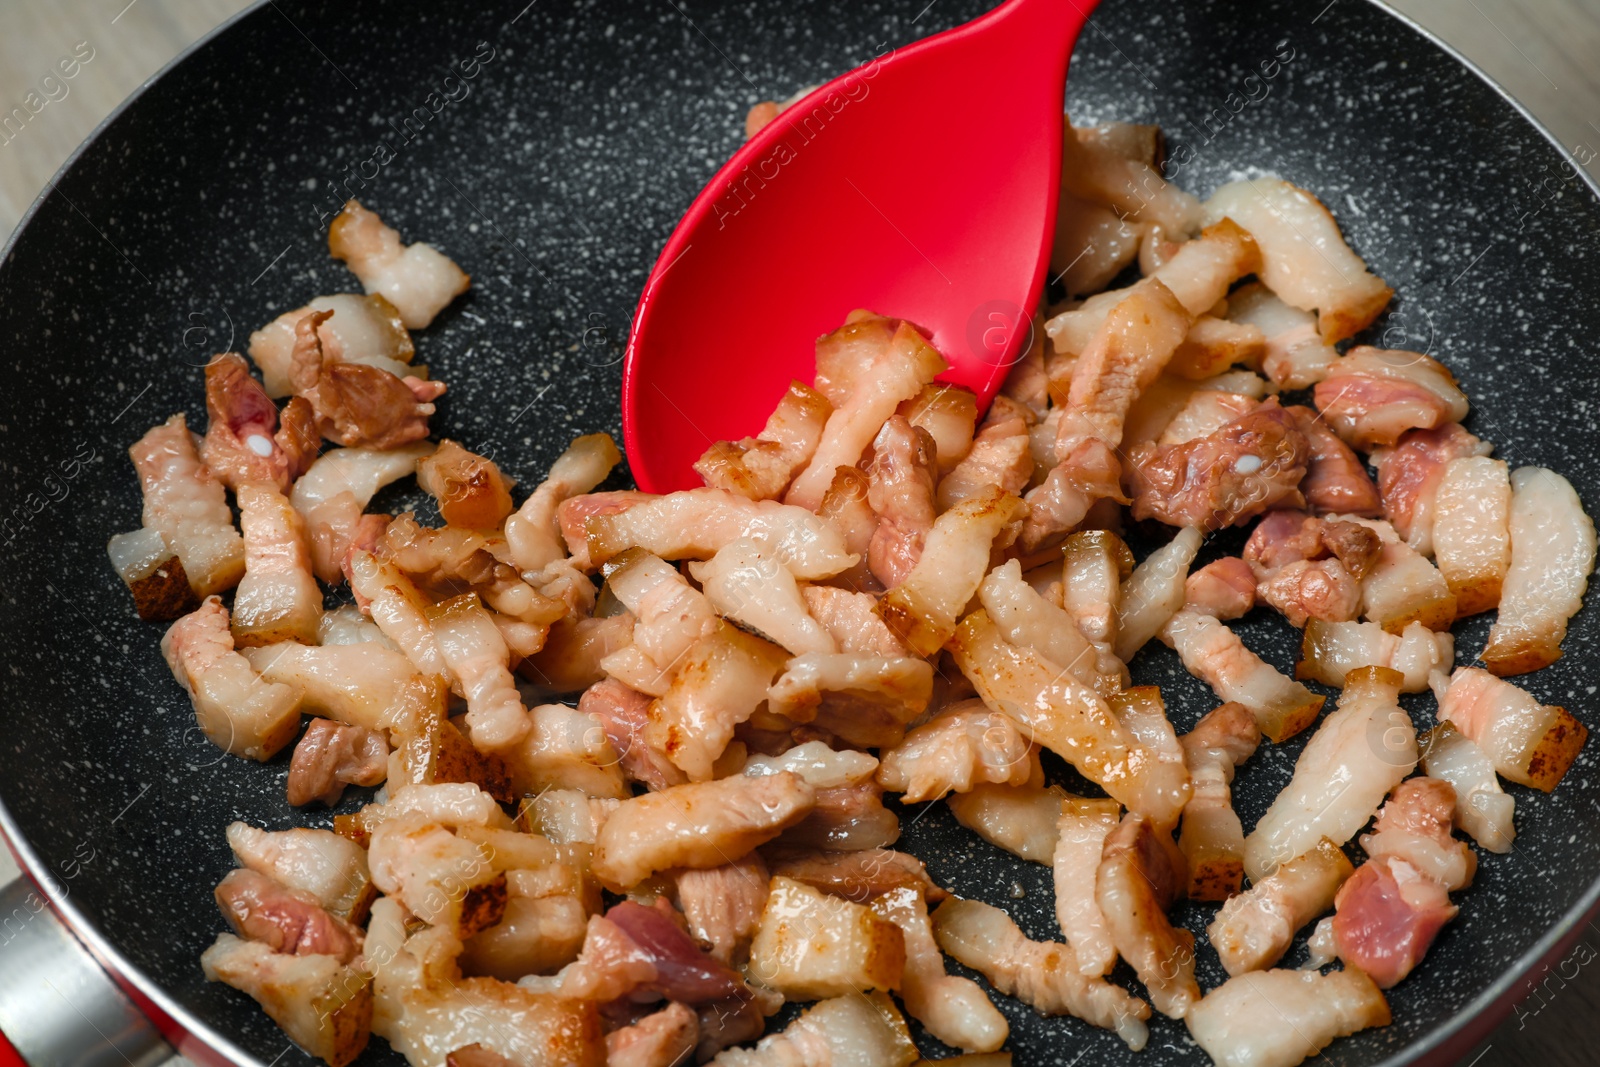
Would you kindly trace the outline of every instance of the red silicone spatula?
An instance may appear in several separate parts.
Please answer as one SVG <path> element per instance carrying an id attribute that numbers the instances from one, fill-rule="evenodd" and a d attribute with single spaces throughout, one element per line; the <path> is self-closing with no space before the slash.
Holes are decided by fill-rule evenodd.
<path id="1" fill-rule="evenodd" d="M 850 311 L 860 307 L 917 324 L 952 366 L 943 379 L 972 388 L 986 407 L 1022 345 L 1044 283 L 1059 187 L 1064 83 L 1068 57 L 1095 0 L 1011 0 L 971 23 L 904 47 L 830 82 L 795 104 L 742 147 L 696 199 L 663 250 L 640 299 L 624 364 L 622 407 L 627 453 L 635 479 L 646 491 L 665 492 L 700 484 L 691 465 L 714 441 L 757 433 L 791 379 L 812 380 L 815 338 L 839 326 Z"/>

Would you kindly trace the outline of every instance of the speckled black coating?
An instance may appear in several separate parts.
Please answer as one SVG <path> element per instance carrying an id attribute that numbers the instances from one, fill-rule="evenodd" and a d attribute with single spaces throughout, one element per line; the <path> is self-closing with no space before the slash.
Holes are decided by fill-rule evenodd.
<path id="1" fill-rule="evenodd" d="M 244 996 L 203 981 L 196 958 L 222 927 L 209 890 L 231 861 L 221 831 L 235 817 L 277 829 L 307 820 L 283 802 L 286 755 L 264 766 L 224 757 L 204 741 L 156 649 L 162 628 L 138 623 L 103 551 L 108 535 L 138 526 L 138 492 L 123 450 L 151 424 L 180 409 L 204 427 L 200 364 L 276 314 L 355 281 L 326 256 L 320 213 L 334 206 L 326 187 L 388 145 L 392 152 L 359 195 L 408 236 L 436 243 L 473 274 L 473 291 L 418 337 L 419 357 L 451 384 L 435 429 L 492 454 L 526 485 L 576 433 L 618 429 L 619 361 L 632 307 L 656 251 L 695 192 L 740 141 L 743 111 L 981 10 L 967 0 L 827 0 L 808 4 L 518 1 L 488 11 L 408 0 L 333 4 L 285 0 L 252 10 L 162 76 L 89 143 L 27 222 L 0 268 L 0 339 L 7 371 L 0 427 L 6 565 L 0 607 L 0 796 L 71 903 L 150 983 L 261 1063 L 284 1053 L 284 1038 Z M 1415 30 L 1363 0 L 1106 0 L 1077 49 L 1068 101 L 1079 121 L 1156 121 L 1194 156 L 1176 180 L 1202 196 L 1237 172 L 1276 171 L 1320 194 L 1358 250 L 1401 294 L 1372 337 L 1431 352 L 1454 370 L 1476 406 L 1468 424 L 1515 464 L 1542 463 L 1567 473 L 1592 507 L 1600 502 L 1593 405 L 1600 304 L 1600 204 L 1551 143 L 1495 91 Z M 1420 971 L 1391 994 L 1395 1024 L 1333 1045 L 1328 1065 L 1409 1062 L 1501 1002 L 1513 968 L 1557 929 L 1600 875 L 1600 795 L 1592 743 L 1553 797 L 1515 787 L 1520 835 L 1513 855 L 1483 855 L 1477 881 Z M 940 807 L 907 815 L 904 841 L 951 890 L 1004 905 L 1035 938 L 1055 934 L 1049 874 L 976 841 Z M 1045 1019 L 1003 997 L 1019 1065 L 1204 1062 L 1180 1025 L 1157 1019 L 1142 1057 L 1076 1020 Z M 1523 683 L 1593 725 L 1596 612 L 1577 618 L 1562 662 Z M 1135 664 L 1138 680 L 1161 683 L 1180 731 L 1215 701 L 1159 647 Z M 1236 787 L 1247 826 L 1287 779 L 1304 738 L 1257 754 Z M 1296 642 L 1281 619 L 1260 617 L 1241 625 L 1247 641 L 1282 667 L 1293 663 Z M 429 100 L 455 64 L 478 54 L 493 50 L 459 101 Z M 1465 662 L 1483 645 L 1486 620 L 1457 628 Z M 441 109 L 408 144 L 397 127 L 429 103 Z M 1406 698 L 1421 726 L 1431 725 L 1431 698 Z M 1201 950 L 1202 984 L 1222 977 L 1213 952 Z M 1211 909 L 1185 906 L 1181 919 L 1200 930 Z M 399 1062 L 378 1040 L 363 1063 Z"/>

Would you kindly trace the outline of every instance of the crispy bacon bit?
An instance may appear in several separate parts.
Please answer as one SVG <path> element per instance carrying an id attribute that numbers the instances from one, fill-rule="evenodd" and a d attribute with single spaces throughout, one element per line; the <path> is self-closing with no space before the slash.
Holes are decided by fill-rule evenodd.
<path id="1" fill-rule="evenodd" d="M 1155 1008 L 1172 1018 L 1181 1018 L 1201 996 L 1194 974 L 1194 935 L 1170 924 L 1164 911 L 1177 899 L 1188 880 L 1182 857 L 1171 848 L 1172 842 L 1144 816 L 1129 812 L 1105 840 L 1096 880 L 1096 899 L 1119 956 L 1128 961 L 1146 987 Z"/>
<path id="2" fill-rule="evenodd" d="M 1498 615 L 1482 657 L 1491 671 L 1501 676 L 1525 673 L 1552 663 L 1560 657 L 1569 621 L 1580 608 L 1596 558 L 1596 535 L 1593 523 L 1568 480 L 1546 468 L 1523 467 L 1511 474 L 1512 496 L 1510 517 L 1511 561 L 1502 587 Z"/>
<path id="3" fill-rule="evenodd" d="M 1403 678 L 1387 668 L 1374 667 L 1350 672 L 1336 711 L 1326 718 L 1298 757 L 1293 777 L 1245 841 L 1245 867 L 1252 881 L 1262 878 L 1282 864 L 1309 850 L 1323 837 L 1343 845 L 1369 820 L 1386 794 L 1415 768 L 1418 757 L 1414 726 L 1408 713 L 1395 703 Z"/>
<path id="4" fill-rule="evenodd" d="M 1098 1027 L 1114 1030 L 1134 1052 L 1143 1048 L 1148 1037 L 1149 1005 L 1103 979 L 1084 974 L 1070 945 L 1030 941 L 1005 912 L 983 903 L 951 897 L 934 912 L 932 918 L 940 947 L 957 961 L 982 973 L 998 992 L 1014 995 L 1045 1015 L 1073 1015 Z"/>
<path id="5" fill-rule="evenodd" d="M 1391 1019 L 1388 1003 L 1370 978 L 1357 969 L 1323 973 L 1313 970 L 1253 971 L 1233 978 L 1208 994 L 1191 1009 L 1185 1020 L 1192 1037 L 1213 1060 L 1224 1067 L 1294 1067 L 1338 1038 L 1371 1027 L 1388 1025 Z"/>
<path id="6" fill-rule="evenodd" d="M 1235 976 L 1273 966 L 1288 949 L 1298 930 L 1333 906 L 1338 890 L 1354 871 L 1343 851 L 1333 842 L 1323 837 L 1310 850 L 1280 866 L 1276 871 L 1254 883 L 1250 889 L 1226 901 L 1206 932 L 1228 973 Z"/>
<path id="7" fill-rule="evenodd" d="M 1297 506 L 1303 501 L 1297 487 L 1305 473 L 1311 450 L 1292 415 L 1268 401 L 1207 437 L 1165 448 L 1146 445 L 1132 452 L 1133 514 L 1136 519 L 1153 518 L 1172 526 L 1196 526 L 1211 530 L 1238 523 L 1278 505 Z"/>
<path id="8" fill-rule="evenodd" d="M 816 508 L 833 480 L 836 467 L 855 465 L 880 429 L 902 402 L 913 398 L 949 365 L 909 323 L 900 323 L 887 343 L 878 350 L 842 400 L 837 400 L 810 463 L 797 475 L 783 498 L 785 503 L 807 509 Z M 821 345 L 819 341 L 819 389 L 826 394 L 830 391 L 822 385 Z"/>
<path id="9" fill-rule="evenodd" d="M 1540 704 L 1532 694 L 1479 668 L 1457 669 L 1447 684 L 1434 686 L 1439 699 L 1439 720 L 1449 723 L 1478 745 L 1493 762 L 1499 774 L 1513 781 L 1550 792 L 1569 769 L 1587 739 L 1588 729 L 1564 708 Z"/>
<path id="10" fill-rule="evenodd" d="M 1401 538 L 1425 555 L 1431 554 L 1436 492 L 1448 464 L 1456 458 L 1485 455 L 1490 447 L 1453 421 L 1435 428 L 1410 430 L 1400 437 L 1393 448 L 1378 455 L 1378 485 L 1383 504 L 1383 514 Z"/>
<path id="11" fill-rule="evenodd" d="M 245 548 L 226 501 L 224 486 L 202 462 L 181 412 L 146 433 L 127 450 L 137 472 L 143 495 L 142 526 L 159 532 L 166 545 L 179 557 L 189 583 L 200 598 L 234 587 L 245 571 Z"/>
<path id="12" fill-rule="evenodd" d="M 1191 573 L 1186 579 L 1184 609 L 1225 621 L 1237 619 L 1248 613 L 1254 605 L 1257 591 L 1255 577 L 1249 565 L 1240 557 L 1232 556 L 1219 559 Z"/>
<path id="13" fill-rule="evenodd" d="M 1313 194 L 1277 177 L 1240 180 L 1221 187 L 1205 204 L 1204 218 L 1209 224 L 1228 217 L 1247 230 L 1261 251 L 1261 281 L 1287 303 L 1307 311 L 1316 310 L 1321 338 L 1330 345 L 1356 334 L 1372 322 L 1388 303 L 1393 290 L 1371 273 L 1346 243 L 1332 215 Z"/>
<path id="14" fill-rule="evenodd" d="M 214 896 L 225 917 L 240 936 L 266 944 L 272 951 L 292 955 L 324 955 L 334 957 L 341 963 L 349 963 L 361 948 L 361 931 L 331 914 L 309 893 L 284 887 L 269 877 L 249 869 L 239 868 L 230 872 L 215 889 Z"/>
<path id="15" fill-rule="evenodd" d="M 373 786 L 380 784 L 387 775 L 388 745 L 382 734 L 365 728 L 340 724 L 328 719 L 314 718 L 296 747 L 291 761 L 287 784 L 287 800 L 293 806 L 302 806 L 318 800 L 331 807 L 339 801 L 346 785 Z"/>
<path id="16" fill-rule="evenodd" d="M 930 902 L 940 902 L 948 895 L 931 881 L 922 862 L 910 854 L 884 849 L 874 849 L 843 852 L 816 850 L 795 851 L 779 844 L 766 849 L 772 875 L 794 880 L 857 903 L 866 903 L 878 896 L 902 888 L 914 889 Z"/>
<path id="17" fill-rule="evenodd" d="M 510 483 L 491 460 L 471 452 L 454 441 L 444 440 L 433 453 L 417 465 L 418 486 L 436 499 L 442 517 L 448 525 L 480 530 L 498 530 L 512 510 Z"/>
<path id="18" fill-rule="evenodd" d="M 200 599 L 190 584 L 180 558 L 169 546 L 159 530 L 143 527 L 133 532 L 113 535 L 108 541 L 107 550 L 111 564 L 132 594 L 139 618 L 144 621 L 172 621 L 199 607 Z"/>
<path id="19" fill-rule="evenodd" d="M 759 434 L 736 442 L 719 441 L 711 445 L 694 466 L 707 485 L 757 500 L 781 498 L 794 473 L 811 461 L 832 408 L 826 396 L 794 380 Z"/>
<path id="20" fill-rule="evenodd" d="M 1306 475 L 1299 488 L 1313 514 L 1332 513 L 1373 517 L 1382 513 L 1382 501 L 1363 461 L 1312 409 L 1296 405 L 1288 408 L 1308 442 L 1310 449 Z"/>
<path id="21" fill-rule="evenodd" d="M 363 364 L 342 362 L 331 357 L 324 349 L 317 328 L 333 312 L 322 311 L 309 313 L 296 325 L 296 339 L 289 379 L 296 394 L 311 403 L 321 435 L 342 445 L 391 449 L 428 436 L 428 419 L 435 411 L 432 401 L 444 393 L 445 383 L 418 379 L 409 375 L 402 379 L 389 371 Z"/>
<path id="22" fill-rule="evenodd" d="M 1188 862 L 1187 896 L 1199 900 L 1225 900 L 1239 892 L 1243 871 L 1243 828 L 1232 804 L 1231 785 L 1236 768 L 1255 752 L 1261 736 L 1253 714 L 1241 704 L 1227 703 L 1205 714 L 1188 734 L 1179 739 L 1194 783 L 1194 795 L 1185 808 L 1179 846 Z"/>
<path id="23" fill-rule="evenodd" d="M 649 721 L 650 698 L 613 679 L 608 678 L 589 687 L 580 698 L 578 710 L 598 719 L 613 747 L 620 756 L 622 769 L 629 778 L 657 790 L 686 782 L 684 774 L 661 753 L 651 748 L 644 740 L 644 731 Z"/>
<path id="24" fill-rule="evenodd" d="M 886 421 L 873 442 L 871 458 L 866 467 L 869 485 L 867 498 L 879 520 L 868 549 L 868 565 L 881 584 L 889 588 L 902 582 L 920 559 L 926 536 L 933 526 L 936 512 L 933 498 L 937 448 L 929 432 L 913 427 L 898 413 Z"/>
<path id="25" fill-rule="evenodd" d="M 1417 428 L 1429 429 L 1465 418 L 1469 404 L 1449 371 L 1431 357 L 1418 353 L 1357 346 L 1330 368 L 1326 377 L 1314 389 L 1315 406 L 1343 440 L 1360 449 L 1394 445 L 1406 431 Z"/>
<path id="26" fill-rule="evenodd" d="M 173 673 L 191 699 L 200 728 L 213 743 L 234 754 L 264 762 L 292 740 L 298 728 L 300 697 L 290 686 L 264 682 L 245 658 L 236 651 L 228 614 L 217 596 L 207 598 L 198 609 L 175 622 L 162 639 L 161 649 Z"/>
<path id="27" fill-rule="evenodd" d="M 271 399 L 251 374 L 243 358 L 234 352 L 216 356 L 205 368 L 208 427 L 200 451 L 206 467 L 233 490 L 249 482 L 271 482 L 284 492 L 315 460 L 320 443 L 311 408 L 302 398 L 292 398 L 281 414 Z"/>
<path id="28" fill-rule="evenodd" d="M 736 860 L 803 819 L 815 805 L 815 790 L 797 775 L 787 772 L 756 777 L 738 775 L 714 781 L 677 786 L 625 800 L 607 821 L 598 838 L 592 864 L 595 875 L 608 885 L 620 888 L 632 887 L 654 872 L 675 867 L 714 867 Z"/>
<path id="29" fill-rule="evenodd" d="M 398 310 L 407 329 L 424 328 L 457 296 L 469 289 L 470 278 L 453 262 L 427 243 L 402 244 L 399 233 L 388 226 L 374 213 L 351 198 L 330 224 L 328 235 L 329 252 L 347 264 L 369 293 L 383 294 Z"/>

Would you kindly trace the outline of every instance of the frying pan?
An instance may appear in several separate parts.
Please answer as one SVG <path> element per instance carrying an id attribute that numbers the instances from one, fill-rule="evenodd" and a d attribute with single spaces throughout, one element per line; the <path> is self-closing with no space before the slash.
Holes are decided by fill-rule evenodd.
<path id="1" fill-rule="evenodd" d="M 325 252 L 325 223 L 349 189 L 414 239 L 437 243 L 474 275 L 473 291 L 419 337 L 420 358 L 451 386 L 434 424 L 531 485 L 574 434 L 618 429 L 619 362 L 636 293 L 679 213 L 740 139 L 743 110 L 980 13 L 981 0 L 817 0 L 800 5 L 544 0 L 449 10 L 435 0 L 276 1 L 243 13 L 153 81 L 88 140 L 33 209 L 0 263 L 0 330 L 7 372 L 0 443 L 4 466 L 0 818 L 27 871 L 48 888 L 61 920 L 190 1054 L 246 1064 L 305 1061 L 245 996 L 203 980 L 197 958 L 223 926 L 209 892 L 231 861 L 222 830 L 234 818 L 276 829 L 329 818 L 285 807 L 286 757 L 262 766 L 224 756 L 205 741 L 157 650 L 161 626 L 139 623 L 103 552 L 108 536 L 139 525 L 139 497 L 125 447 L 175 410 L 204 426 L 200 365 L 282 311 L 355 283 Z M 1600 198 L 1557 144 L 1461 59 L 1406 21 L 1364 0 L 1106 0 L 1076 49 L 1067 101 L 1077 122 L 1154 121 L 1167 130 L 1180 184 L 1203 194 L 1236 174 L 1269 168 L 1320 194 L 1354 246 L 1401 295 L 1366 339 L 1439 356 L 1478 404 L 1468 423 L 1509 461 L 1562 470 L 1592 507 L 1600 502 L 1592 413 L 1600 301 Z M 1511 855 L 1482 854 L 1477 880 L 1420 970 L 1391 993 L 1394 1025 L 1333 1044 L 1324 1062 L 1342 1066 L 1448 1061 L 1506 1013 L 1521 975 L 1560 951 L 1600 894 L 1600 809 L 1592 743 L 1553 797 L 1515 787 L 1520 835 Z M 1054 936 L 1049 874 L 975 840 L 938 805 L 906 810 L 903 841 L 950 890 L 1003 905 L 1034 938 Z M 1204 1062 L 1179 1025 L 1156 1019 L 1149 1049 L 1134 1057 L 1111 1035 L 1001 999 L 1021 1065 Z M 1595 610 L 1575 619 L 1565 659 L 1523 683 L 1586 720 L 1600 657 Z M 1260 751 L 1238 781 L 1237 805 L 1250 826 L 1288 777 L 1305 737 Z M 1161 685 L 1180 731 L 1216 702 L 1159 647 L 1136 663 L 1136 679 Z M 15 998 L 25 976 L 16 950 L 52 924 L 50 914 L 0 916 L 0 990 Z M 1295 634 L 1261 612 L 1242 626 L 1247 641 L 1281 667 L 1295 659 Z M 1486 619 L 1458 627 L 1463 661 L 1483 646 Z M 97 1029 L 110 1025 L 86 992 L 70 1006 Z M 1202 985 L 1223 980 L 1214 954 L 1200 952 Z M 1406 698 L 1420 725 L 1432 723 L 1430 698 Z M 1177 917 L 1200 930 L 1211 910 L 1185 906 Z M 362 1063 L 400 1062 L 377 1040 Z M 1213 539 L 1203 559 L 1239 546 L 1232 534 Z M 353 810 L 367 798 L 353 789 L 338 810 Z"/>

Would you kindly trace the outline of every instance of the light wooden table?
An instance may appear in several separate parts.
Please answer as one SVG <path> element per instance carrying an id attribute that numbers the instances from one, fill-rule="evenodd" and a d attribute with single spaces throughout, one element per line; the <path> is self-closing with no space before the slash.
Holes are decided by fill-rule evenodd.
<path id="1" fill-rule="evenodd" d="M 119 102 L 198 36 L 249 4 L 246 0 L 6 0 L 0 21 L 0 113 L 11 109 L 47 75 L 56 75 L 58 59 L 93 53 L 66 85 L 13 140 L 0 144 L 0 242 L 7 236 L 68 155 Z M 1566 145 L 1600 142 L 1600 0 L 1389 0 L 1472 59 L 1553 130 Z M 1587 1067 L 1600 1062 L 1600 968 L 1583 967 L 1571 981 L 1551 977 L 1489 1041 L 1461 1061 L 1461 1067 Z M 8 854 L 0 848 L 0 885 L 17 875 Z M 1600 930 L 1585 935 L 1591 949 L 1577 959 L 1600 957 Z M 1599 157 L 1590 163 L 1591 172 L 1600 177 Z"/>

